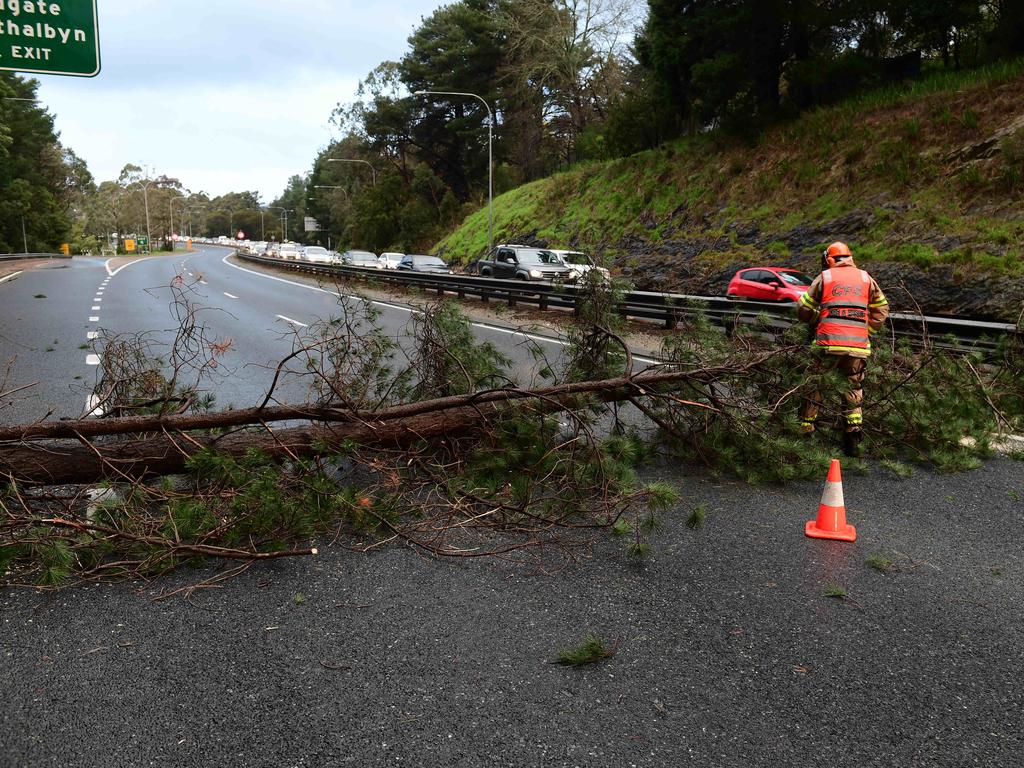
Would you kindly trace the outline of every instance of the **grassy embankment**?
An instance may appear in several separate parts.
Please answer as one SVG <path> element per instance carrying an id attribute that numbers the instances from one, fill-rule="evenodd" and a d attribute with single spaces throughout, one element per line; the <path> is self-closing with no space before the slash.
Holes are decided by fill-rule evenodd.
<path id="1" fill-rule="evenodd" d="M 900 275 L 942 267 L 945 279 L 962 280 L 1024 273 L 1024 59 L 976 71 L 938 74 L 918 82 L 871 92 L 840 105 L 814 110 L 747 143 L 712 134 L 683 139 L 657 149 L 606 163 L 588 163 L 508 192 L 495 199 L 495 242 L 529 239 L 589 250 L 632 277 L 637 284 L 656 289 L 712 289 L 735 266 L 768 261 L 814 268 L 822 246 L 835 239 L 847 239 L 864 265 L 898 266 Z M 473 214 L 434 249 L 463 264 L 486 250 L 487 208 Z"/>

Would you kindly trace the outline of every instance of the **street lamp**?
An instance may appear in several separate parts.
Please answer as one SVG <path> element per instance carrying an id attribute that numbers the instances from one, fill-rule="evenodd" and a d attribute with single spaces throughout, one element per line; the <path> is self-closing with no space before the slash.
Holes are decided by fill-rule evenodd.
<path id="1" fill-rule="evenodd" d="M 372 175 L 372 181 L 374 188 L 376 183 L 376 172 L 374 166 L 367 161 L 358 159 L 342 159 L 335 158 L 326 160 L 329 163 L 359 163 L 364 164 L 370 167 Z"/>
<path id="2" fill-rule="evenodd" d="M 486 107 L 488 115 L 488 244 L 488 253 L 493 249 L 493 124 L 494 120 L 492 111 L 487 101 L 475 93 L 422 90 L 414 91 L 414 95 L 423 96 L 430 95 L 453 96 L 477 99 Z"/>
<path id="3" fill-rule="evenodd" d="M 293 209 L 287 209 L 283 207 L 277 206 L 268 206 L 269 209 L 274 209 L 283 211 L 284 225 L 283 242 L 287 240 L 288 232 L 288 213 L 293 211 Z"/>

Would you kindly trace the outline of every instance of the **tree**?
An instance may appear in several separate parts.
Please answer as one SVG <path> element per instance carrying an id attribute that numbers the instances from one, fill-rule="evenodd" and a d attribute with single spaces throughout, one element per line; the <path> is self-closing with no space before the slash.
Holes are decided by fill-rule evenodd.
<path id="1" fill-rule="evenodd" d="M 0 72 L 0 106 L 0 252 L 21 251 L 52 252 L 70 237 L 73 209 L 81 204 L 80 193 L 87 192 L 92 182 L 84 163 L 59 143 L 51 115 L 35 102 L 38 83 L 6 72 Z"/>
<path id="2" fill-rule="evenodd" d="M 410 50 L 398 64 L 401 80 L 410 92 L 423 90 L 468 92 L 479 95 L 495 110 L 499 107 L 497 85 L 502 46 L 499 29 L 495 21 L 496 3 L 491 0 L 463 0 L 436 10 L 409 38 Z M 411 130 L 411 141 L 418 149 L 418 154 L 445 183 L 460 200 L 467 200 L 474 190 L 482 197 L 486 190 L 488 149 L 487 112 L 476 99 L 445 96 L 428 96 L 420 98 Z"/>

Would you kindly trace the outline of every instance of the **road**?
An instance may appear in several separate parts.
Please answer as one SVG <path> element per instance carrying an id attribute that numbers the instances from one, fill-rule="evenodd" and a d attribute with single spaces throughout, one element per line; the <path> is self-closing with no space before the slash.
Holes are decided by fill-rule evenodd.
<path id="1" fill-rule="evenodd" d="M 216 407 L 243 407 L 261 403 L 271 384 L 276 365 L 292 351 L 295 336 L 317 320 L 339 315 L 337 291 L 304 277 L 272 275 L 235 262 L 224 248 L 206 248 L 196 252 L 155 257 L 122 264 L 85 258 L 34 271 L 27 271 L 0 284 L 0 300 L 5 308 L 0 318 L 0 361 L 10 366 L 10 375 L 0 391 L 20 389 L 0 411 L 0 422 L 11 424 L 50 418 L 72 418 L 88 413 L 97 377 L 97 350 L 86 348 L 96 336 L 149 333 L 157 351 L 165 351 L 179 325 L 173 311 L 171 282 L 180 275 L 191 301 L 201 308 L 198 317 L 211 340 L 231 343 L 211 379 L 201 387 L 216 396 Z M 473 330 L 480 342 L 490 341 L 514 360 L 513 373 L 518 382 L 529 383 L 540 366 L 528 347 L 539 346 L 550 361 L 557 362 L 563 346 L 556 340 L 490 324 L 474 323 Z M 412 308 L 401 303 L 375 301 L 381 329 L 405 348 L 409 345 Z M 308 381 L 292 379 L 275 393 L 278 401 L 304 401 L 308 394 Z"/>
<path id="2" fill-rule="evenodd" d="M 154 603 L 153 597 L 205 577 L 193 571 L 160 582 L 80 587 L 49 595 L 26 590 L 0 592 L 0 764 L 7 766 L 414 766 L 426 768 L 460 766 L 800 768 L 885 766 L 1019 768 L 1024 745 L 1024 617 L 1019 598 L 1024 576 L 1024 474 L 1019 463 L 1001 458 L 972 473 L 941 476 L 922 471 L 903 481 L 881 469 L 845 478 L 847 506 L 860 538 L 854 545 L 805 538 L 804 522 L 814 516 L 821 490 L 819 483 L 755 489 L 687 467 L 652 467 L 652 474 L 679 487 L 685 503 L 669 516 L 646 564 L 626 560 L 621 539 L 603 538 L 579 565 L 550 558 L 546 572 L 495 561 L 433 561 L 395 545 L 364 556 L 330 545 L 316 558 L 255 567 L 222 587 Z M 578 670 L 551 664 L 559 650 L 578 644 L 589 631 L 618 646 L 612 660 Z M 707 508 L 707 526 L 694 533 L 683 522 L 697 504 Z M 880 573 L 865 562 L 875 552 L 892 560 L 893 569 Z M 842 601 L 824 594 L 834 585 L 847 591 Z"/>

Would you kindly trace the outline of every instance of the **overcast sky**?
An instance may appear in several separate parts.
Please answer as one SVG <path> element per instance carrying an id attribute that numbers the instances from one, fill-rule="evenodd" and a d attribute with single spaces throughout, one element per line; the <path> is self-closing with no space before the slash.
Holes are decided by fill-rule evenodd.
<path id="1" fill-rule="evenodd" d="M 54 113 L 62 142 L 86 160 L 97 181 L 112 179 L 130 162 L 179 179 L 187 188 L 215 195 L 230 191 L 257 190 L 268 203 L 283 190 L 289 175 L 309 171 L 316 152 L 335 136 L 328 119 L 336 103 L 353 100 L 358 81 L 382 61 L 400 58 L 407 48 L 406 39 L 423 17 L 444 4 L 441 0 L 118 0 L 98 0 L 102 70 L 95 79 L 41 76 L 40 100 Z"/>

